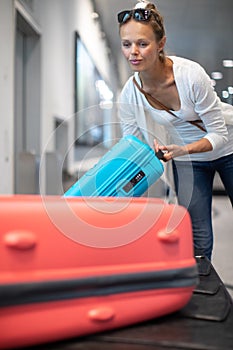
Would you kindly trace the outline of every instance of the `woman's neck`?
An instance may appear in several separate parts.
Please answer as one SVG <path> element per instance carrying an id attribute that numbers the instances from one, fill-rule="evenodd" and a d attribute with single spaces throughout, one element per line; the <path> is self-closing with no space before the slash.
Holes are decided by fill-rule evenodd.
<path id="1" fill-rule="evenodd" d="M 140 72 L 139 75 L 144 91 L 151 95 L 155 99 L 159 101 L 169 109 L 176 111 L 180 110 L 181 106 L 181 103 L 178 91 L 176 86 L 175 79 L 173 71 L 173 62 L 168 58 L 164 63 L 156 66 L 153 71 L 149 72 L 149 71 Z M 152 106 L 158 109 L 161 109 L 161 106 L 153 100 L 153 102 L 149 101 Z"/>
<path id="2" fill-rule="evenodd" d="M 155 66 L 153 70 L 140 72 L 139 75 L 142 85 L 143 88 L 147 90 L 166 87 L 172 85 L 174 82 L 173 68 L 173 64 L 171 60 L 168 58 L 166 58 L 164 63 L 159 61 L 157 65 Z"/>

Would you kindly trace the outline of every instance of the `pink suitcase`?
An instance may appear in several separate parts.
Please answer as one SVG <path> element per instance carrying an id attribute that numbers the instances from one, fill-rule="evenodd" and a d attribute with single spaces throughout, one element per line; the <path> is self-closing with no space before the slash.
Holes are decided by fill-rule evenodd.
<path id="1" fill-rule="evenodd" d="M 198 281 L 196 261 L 193 256 L 193 247 L 190 217 L 183 207 L 166 204 L 163 200 L 148 198 L 118 198 L 94 197 L 62 198 L 54 196 L 16 196 L 0 196 L 0 220 L 1 224 L 0 241 L 0 348 L 11 348 L 38 344 L 85 335 L 128 325 L 164 315 L 178 310 L 187 304 Z"/>

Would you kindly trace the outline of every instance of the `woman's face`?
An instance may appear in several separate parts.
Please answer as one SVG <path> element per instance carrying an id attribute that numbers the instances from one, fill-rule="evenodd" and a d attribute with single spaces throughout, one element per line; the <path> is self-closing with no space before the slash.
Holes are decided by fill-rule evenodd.
<path id="1" fill-rule="evenodd" d="M 128 61 L 132 70 L 140 72 L 141 71 L 147 71 L 151 69 L 154 69 L 155 65 L 159 60 L 159 51 L 163 48 L 165 43 L 165 39 L 162 39 L 160 43 L 157 42 L 154 32 L 151 26 L 148 24 L 132 20 L 128 20 L 120 29 L 121 45 L 123 54 Z"/>

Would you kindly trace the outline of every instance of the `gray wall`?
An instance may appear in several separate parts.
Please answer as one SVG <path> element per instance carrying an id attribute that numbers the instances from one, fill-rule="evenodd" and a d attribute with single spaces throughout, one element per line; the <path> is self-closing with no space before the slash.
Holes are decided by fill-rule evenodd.
<path id="1" fill-rule="evenodd" d="M 16 188 L 15 175 L 17 168 L 17 159 L 28 159 L 28 157 L 19 157 L 19 150 L 35 156 L 35 160 L 30 162 L 38 167 L 38 156 L 41 160 L 40 175 L 40 188 L 42 192 L 46 192 L 46 173 L 46 163 L 47 155 L 56 152 L 56 136 L 54 132 L 55 121 L 57 117 L 67 125 L 68 139 L 68 144 L 72 146 L 73 142 L 74 118 L 74 32 L 78 31 L 92 58 L 104 79 L 111 85 L 111 89 L 115 92 L 117 78 L 114 68 L 109 59 L 109 54 L 107 45 L 103 38 L 100 26 L 92 16 L 93 9 L 91 0 L 30 0 L 25 1 L 13 0 L 0 0 L 0 90 L 1 94 L 0 115 L 1 120 L 0 127 L 0 167 L 1 173 L 0 194 L 14 193 Z M 15 63 L 17 19 L 17 13 L 23 18 L 37 35 L 38 41 L 31 51 L 31 58 L 37 49 L 36 60 L 40 62 L 29 74 L 31 80 L 30 84 L 31 88 L 25 95 L 29 102 L 30 111 L 25 118 L 28 131 L 24 131 L 25 125 L 16 116 L 19 123 L 15 132 L 16 118 L 15 107 L 21 88 L 16 86 L 15 73 Z M 26 134 L 25 147 L 21 147 L 14 135 L 18 135 L 20 127 Z M 72 168 L 73 156 L 71 147 L 68 159 L 68 168 Z M 35 173 L 34 168 L 31 174 Z M 54 159 L 59 158 L 55 155 Z M 111 81 L 107 80 L 111 77 Z"/>

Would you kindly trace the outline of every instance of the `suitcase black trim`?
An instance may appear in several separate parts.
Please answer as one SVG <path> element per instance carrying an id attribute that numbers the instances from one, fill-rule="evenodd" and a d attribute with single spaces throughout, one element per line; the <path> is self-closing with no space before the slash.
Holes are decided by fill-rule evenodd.
<path id="1" fill-rule="evenodd" d="M 198 282 L 198 273 L 197 266 L 195 265 L 192 267 L 161 271 L 155 271 L 149 272 L 99 276 L 84 278 L 61 280 L 5 284 L 0 284 L 0 307 L 22 305 L 36 303 L 56 301 L 101 296 L 114 295 L 118 294 L 136 292 L 163 289 L 172 289 L 196 286 Z"/>

